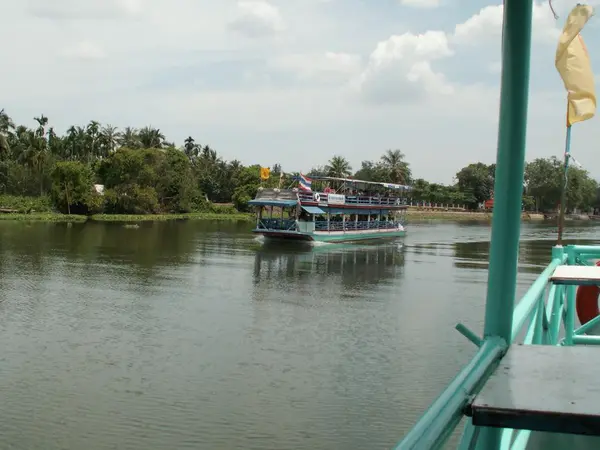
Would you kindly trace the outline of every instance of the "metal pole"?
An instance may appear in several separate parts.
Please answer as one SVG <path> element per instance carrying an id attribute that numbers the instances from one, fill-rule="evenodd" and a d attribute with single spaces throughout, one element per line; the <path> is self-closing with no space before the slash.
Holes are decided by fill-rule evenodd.
<path id="1" fill-rule="evenodd" d="M 566 139 L 565 144 L 564 167 L 564 178 L 561 193 L 560 207 L 558 229 L 558 239 L 557 245 L 562 246 L 562 239 L 564 227 L 566 204 L 568 181 L 568 172 L 570 152 L 571 136 L 571 126 L 567 125 Z"/>
<path id="2" fill-rule="evenodd" d="M 497 154 L 494 191 L 495 199 L 492 223 L 492 230 L 484 333 L 484 337 L 500 337 L 510 344 L 515 295 L 519 246 L 527 121 L 533 0 L 505 0 L 503 26 L 501 95 Z M 478 441 L 478 448 L 489 450 L 499 449 L 503 429 L 483 428 Z"/>

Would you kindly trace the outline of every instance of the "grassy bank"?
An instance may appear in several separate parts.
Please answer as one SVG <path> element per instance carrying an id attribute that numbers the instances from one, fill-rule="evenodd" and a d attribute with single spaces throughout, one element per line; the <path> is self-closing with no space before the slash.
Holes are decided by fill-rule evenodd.
<path id="1" fill-rule="evenodd" d="M 84 222 L 88 219 L 86 216 L 76 215 L 71 215 L 48 212 L 44 212 L 40 213 L 22 213 L 0 214 L 0 221 L 19 221 L 26 222 L 30 221 L 55 222 Z"/>
<path id="2" fill-rule="evenodd" d="M 91 216 L 71 215 L 49 212 L 51 213 L 32 213 L 28 214 L 22 213 L 0 214 L 0 221 L 24 221 L 61 222 L 84 222 L 88 221 L 103 222 L 114 222 L 133 223 L 155 221 L 184 220 L 209 220 L 232 221 L 253 221 L 255 216 L 243 213 L 230 214 L 232 213 L 200 213 L 178 214 L 138 215 L 132 215 L 118 214 L 112 215 L 104 214 Z"/>
<path id="3" fill-rule="evenodd" d="M 181 220 L 215 220 L 246 221 L 254 221 L 254 215 L 243 213 L 217 213 L 207 212 L 205 213 L 169 214 L 143 215 L 109 214 L 104 214 L 94 215 L 90 217 L 90 221 L 107 222 L 137 222 L 158 221 Z"/>
<path id="4" fill-rule="evenodd" d="M 207 211 L 183 214 L 154 214 L 142 215 L 120 214 L 98 214 L 90 217 L 57 213 L 53 209 L 52 203 L 49 197 L 24 197 L 0 195 L 0 209 L 5 209 L 13 212 L 5 214 L 0 214 L 0 220 L 62 222 L 81 222 L 88 221 L 133 223 L 155 221 L 186 220 L 254 221 L 254 215 L 250 213 L 239 213 L 232 204 L 209 204 Z M 434 209 L 428 210 L 414 207 L 410 207 L 407 212 L 410 220 L 417 221 L 439 220 L 456 221 L 478 221 L 487 222 L 491 221 L 492 213 L 482 212 L 451 211 L 442 209 Z M 543 216 L 524 214 L 522 220 L 543 220 Z"/>
<path id="5" fill-rule="evenodd" d="M 71 215 L 49 212 L 35 213 L 22 213 L 0 214 L 0 221 L 12 220 L 17 221 L 69 222 L 83 222 L 87 221 L 102 222 L 118 222 L 125 223 L 154 222 L 178 220 L 207 220 L 230 221 L 244 221 L 251 222 L 255 220 L 255 215 L 247 213 L 238 213 L 225 212 L 221 213 L 207 212 L 180 214 L 159 214 L 139 215 L 117 214 L 102 214 L 90 216 Z M 469 212 L 435 211 L 413 210 L 409 209 L 407 214 L 410 221 L 426 221 L 431 220 L 454 221 L 475 221 L 490 222 L 492 217 L 491 213 Z M 523 214 L 523 220 L 543 220 L 543 216 Z"/>
<path id="6" fill-rule="evenodd" d="M 28 197 L 0 195 L 0 221 L 32 221 L 55 222 L 83 222 L 87 221 L 110 222 L 127 222 L 132 223 L 154 221 L 183 220 L 216 220 L 239 221 L 251 221 L 255 219 L 253 214 L 238 212 L 232 204 L 212 204 L 208 205 L 207 211 L 182 214 L 150 214 L 146 215 L 124 214 L 100 214 L 91 216 L 63 214 L 55 211 L 50 198 L 46 196 L 40 197 Z"/>
<path id="7" fill-rule="evenodd" d="M 422 210 L 414 208 L 408 208 L 407 213 L 410 220 L 438 220 L 461 221 L 491 221 L 492 217 L 492 213 L 484 212 L 470 212 L 456 211 L 434 210 Z M 522 213 L 522 220 L 542 220 L 544 219 L 543 215 L 536 214 Z"/>

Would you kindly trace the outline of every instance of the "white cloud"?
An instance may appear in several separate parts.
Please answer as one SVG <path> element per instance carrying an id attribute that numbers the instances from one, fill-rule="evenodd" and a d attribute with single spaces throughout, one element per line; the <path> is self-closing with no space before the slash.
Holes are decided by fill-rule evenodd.
<path id="1" fill-rule="evenodd" d="M 270 65 L 277 69 L 286 71 L 294 74 L 300 79 L 326 82 L 347 81 L 350 76 L 354 75 L 361 70 L 361 65 L 362 61 L 360 55 L 344 53 L 328 52 L 321 54 L 294 54 L 284 55 L 271 61 Z"/>
<path id="2" fill-rule="evenodd" d="M 453 41 L 459 44 L 479 44 L 487 39 L 496 39 L 501 37 L 502 32 L 503 10 L 503 5 L 490 5 L 483 8 L 464 22 L 456 25 L 454 32 Z M 534 3 L 533 8 L 533 38 L 538 41 L 545 42 L 556 42 L 560 31 L 548 6 L 546 3 Z"/>
<path id="3" fill-rule="evenodd" d="M 83 60 L 93 60 L 104 59 L 106 56 L 106 54 L 102 47 L 92 42 L 86 41 L 82 41 L 72 46 L 70 46 L 63 50 L 62 56 L 72 59 Z"/>
<path id="4" fill-rule="evenodd" d="M 405 9 L 406 16 L 396 15 L 398 2 L 349 2 L 313 0 L 220 1 L 176 0 L 26 0 L 6 2 L 0 25 L 5 34 L 21 37 L 0 48 L 0 61 L 18 61 L 10 71 L 0 72 L 0 84 L 12 87 L 4 93 L 1 106 L 18 122 L 33 125 L 30 118 L 44 112 L 58 131 L 95 119 L 121 127 L 155 124 L 172 140 L 180 144 L 189 135 L 216 148 L 225 158 L 282 163 L 287 170 L 304 170 L 327 161 L 331 154 L 344 154 L 356 168 L 366 158 L 376 159 L 387 148 L 403 148 L 417 176 L 446 183 L 461 166 L 475 160 L 492 161 L 495 155 L 498 108 L 498 76 L 491 75 L 500 65 L 487 63 L 499 59 L 502 9 L 499 5 L 479 9 L 460 2 L 450 10 L 430 9 L 427 15 Z M 558 130 L 564 120 L 564 92 L 553 66 L 553 48 L 547 43 L 567 16 L 563 11 L 557 25 L 546 3 L 534 9 L 532 97 L 529 116 L 528 157 L 560 153 L 565 128 Z M 576 144 L 579 161 L 593 161 L 593 143 L 600 138 L 591 121 L 581 125 L 582 140 Z M 584 33 L 590 51 L 600 46 L 590 29 Z M 556 88 L 556 99 L 540 101 L 540 91 Z M 452 164 L 442 163 L 439 155 L 452 152 Z M 467 20 L 457 26 L 453 20 L 456 12 Z M 440 29 L 426 31 L 432 22 Z M 263 36 L 277 39 L 246 39 Z"/>
<path id="5" fill-rule="evenodd" d="M 379 43 L 371 54 L 366 68 L 354 82 L 354 86 L 360 90 L 366 100 L 385 103 L 390 102 L 417 100 L 428 94 L 447 94 L 452 92 L 452 88 L 448 83 L 442 73 L 436 73 L 431 66 L 431 61 L 451 56 L 453 53 L 450 48 L 446 34 L 440 31 L 428 31 L 423 34 L 416 35 L 411 33 L 392 36 L 386 40 Z"/>
<path id="6" fill-rule="evenodd" d="M 501 71 L 502 65 L 500 61 L 494 61 L 496 62 L 489 63 L 488 66 L 488 71 L 493 74 L 499 74 Z"/>
<path id="7" fill-rule="evenodd" d="M 266 1 L 258 0 L 238 1 L 239 16 L 230 23 L 230 28 L 249 37 L 262 37 L 283 31 L 285 28 L 285 23 L 278 9 Z"/>
<path id="8" fill-rule="evenodd" d="M 436 8 L 440 6 L 440 0 L 400 0 L 400 3 L 406 6 L 417 8 L 421 8 L 425 9 Z"/>
<path id="9" fill-rule="evenodd" d="M 44 0 L 30 0 L 29 5 L 29 12 L 35 16 L 55 20 L 90 20 L 112 19 L 137 15 L 142 11 L 142 5 L 141 0 L 54 0 L 50 1 Z"/>

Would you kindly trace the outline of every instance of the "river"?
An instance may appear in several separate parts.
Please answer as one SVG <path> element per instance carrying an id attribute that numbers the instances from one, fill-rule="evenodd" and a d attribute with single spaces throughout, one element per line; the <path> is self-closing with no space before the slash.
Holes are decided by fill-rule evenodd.
<path id="1" fill-rule="evenodd" d="M 142 223 L 137 229 L 115 224 L 57 224 L 0 222 L 0 389 L 3 406 L 0 411 L 0 449 L 134 449 L 339 449 L 388 448 L 395 444 L 474 352 L 474 346 L 453 329 L 458 321 L 480 333 L 483 324 L 490 228 L 482 223 L 413 223 L 406 238 L 386 243 L 364 245 L 266 246 L 251 234 L 247 223 L 205 222 Z M 523 224 L 518 291 L 521 295 L 548 262 L 556 227 L 540 224 Z M 597 242 L 597 226 L 569 223 L 568 238 L 575 242 Z"/>

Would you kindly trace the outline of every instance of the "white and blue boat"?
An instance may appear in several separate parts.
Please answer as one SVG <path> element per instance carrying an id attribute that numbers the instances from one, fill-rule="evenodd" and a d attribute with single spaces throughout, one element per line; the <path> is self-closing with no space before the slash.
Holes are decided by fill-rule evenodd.
<path id="1" fill-rule="evenodd" d="M 253 232 L 271 239 L 278 239 L 327 242 L 347 242 L 401 237 L 406 234 L 406 211 L 408 207 L 405 195 L 411 187 L 405 185 L 332 177 L 308 177 L 300 175 L 297 187 L 292 189 L 260 188 L 255 198 L 248 203 L 256 207 L 256 226 Z M 313 190 L 317 185 L 321 189 Z"/>

